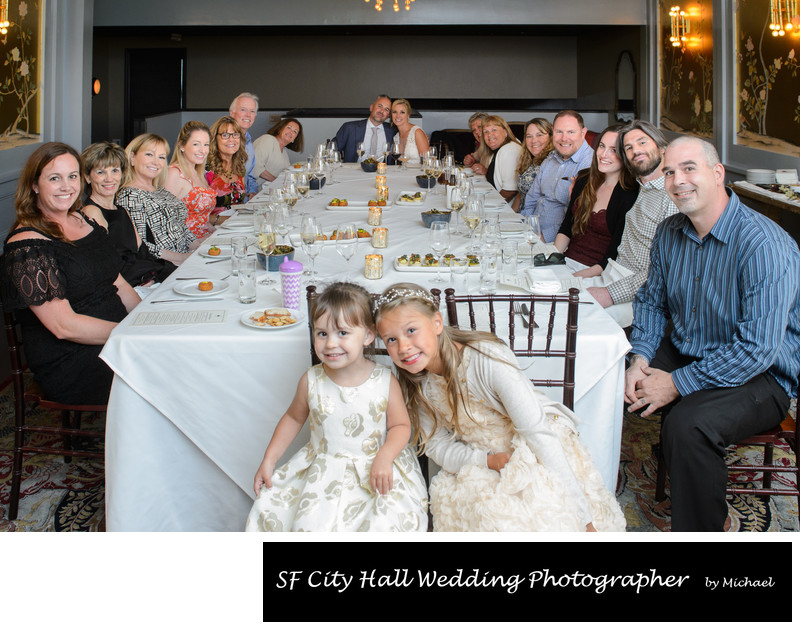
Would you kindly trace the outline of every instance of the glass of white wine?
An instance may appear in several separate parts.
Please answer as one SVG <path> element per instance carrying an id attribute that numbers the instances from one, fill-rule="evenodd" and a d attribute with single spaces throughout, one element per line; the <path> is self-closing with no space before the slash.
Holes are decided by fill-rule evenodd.
<path id="1" fill-rule="evenodd" d="M 450 198 L 449 197 L 451 211 L 454 215 L 455 221 L 450 223 L 454 224 L 451 230 L 451 234 L 456 235 L 462 235 L 463 233 L 459 224 L 459 217 L 465 205 L 464 196 L 462 190 L 458 187 L 452 187 L 449 192 Z"/>
<path id="2" fill-rule="evenodd" d="M 362 158 L 365 153 L 365 147 L 364 142 L 361 142 L 357 144 L 356 151 L 357 154 L 359 159 L 358 158 L 359 163 L 362 159 Z"/>
<path id="3" fill-rule="evenodd" d="M 283 196 L 283 201 L 289 206 L 290 210 L 293 210 L 299 199 L 300 195 L 298 191 L 297 187 L 295 183 L 292 182 L 285 185 L 282 190 Z"/>
<path id="4" fill-rule="evenodd" d="M 428 182 L 430 188 L 434 188 L 438 179 L 442 172 L 441 160 L 430 156 L 425 165 L 425 174 L 431 181 Z M 432 195 L 436 195 L 438 193 L 432 193 Z"/>
<path id="5" fill-rule="evenodd" d="M 265 255 L 265 274 L 257 283 L 261 285 L 272 285 L 277 283 L 269 276 L 269 258 L 276 246 L 276 235 L 273 226 L 266 219 L 259 224 L 257 235 L 257 244 L 259 248 Z"/>
<path id="6" fill-rule="evenodd" d="M 308 197 L 310 190 L 309 177 L 307 173 L 303 172 L 298 175 L 296 183 L 297 192 L 305 199 Z"/>
<path id="7" fill-rule="evenodd" d="M 466 204 L 462 212 L 463 219 L 465 224 L 469 230 L 469 246 L 466 253 L 473 254 L 479 254 L 479 249 L 474 238 L 475 232 L 482 220 L 482 206 L 479 200 L 473 196 L 467 200 Z"/>

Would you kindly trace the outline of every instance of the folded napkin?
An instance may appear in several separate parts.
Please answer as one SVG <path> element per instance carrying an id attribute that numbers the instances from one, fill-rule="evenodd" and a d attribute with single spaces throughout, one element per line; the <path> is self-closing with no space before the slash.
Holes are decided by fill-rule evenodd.
<path id="1" fill-rule="evenodd" d="M 525 276 L 529 286 L 530 292 L 538 294 L 551 295 L 563 292 L 562 282 L 558 279 L 553 271 L 548 269 L 526 269 Z"/>

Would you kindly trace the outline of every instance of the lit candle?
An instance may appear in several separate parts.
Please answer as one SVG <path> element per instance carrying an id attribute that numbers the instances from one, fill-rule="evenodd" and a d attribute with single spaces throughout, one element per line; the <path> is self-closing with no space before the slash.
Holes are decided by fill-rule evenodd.
<path id="1" fill-rule="evenodd" d="M 379 188 L 386 185 L 386 175 L 376 175 L 376 188 Z"/>
<path id="2" fill-rule="evenodd" d="M 379 162 L 377 166 L 377 171 L 378 175 L 385 175 L 386 173 L 386 163 L 384 162 Z"/>
<path id="3" fill-rule="evenodd" d="M 377 190 L 378 201 L 388 201 L 389 192 L 387 186 L 380 186 Z"/>
<path id="4" fill-rule="evenodd" d="M 388 229 L 384 227 L 377 227 L 373 229 L 372 236 L 372 246 L 375 248 L 386 248 L 388 245 Z"/>
<path id="5" fill-rule="evenodd" d="M 370 205 L 368 211 L 368 225 L 375 226 L 381 225 L 382 221 L 382 207 L 375 205 Z"/>
<path id="6" fill-rule="evenodd" d="M 364 274 L 367 279 L 378 279 L 382 278 L 383 264 L 383 256 L 380 254 L 367 254 L 365 257 L 365 269 Z"/>

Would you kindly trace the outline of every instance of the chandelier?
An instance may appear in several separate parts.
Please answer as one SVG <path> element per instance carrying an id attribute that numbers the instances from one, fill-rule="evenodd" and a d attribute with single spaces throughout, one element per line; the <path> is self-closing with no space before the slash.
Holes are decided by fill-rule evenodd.
<path id="1" fill-rule="evenodd" d="M 770 0 L 770 28 L 774 37 L 785 35 L 787 31 L 791 31 L 794 27 L 792 19 L 798 16 L 798 4 L 797 0 Z"/>
<path id="2" fill-rule="evenodd" d="M 383 4 L 383 0 L 375 0 L 375 9 L 378 11 L 382 11 Z M 393 8 L 395 12 L 399 12 L 400 8 L 400 0 L 393 0 Z M 410 5 L 416 0 L 404 0 L 405 10 L 410 10 Z M 370 2 L 370 0 L 365 0 L 366 4 Z"/>
<path id="3" fill-rule="evenodd" d="M 672 6 L 669 13 L 671 21 L 670 37 L 669 40 L 674 47 L 682 46 L 687 40 L 687 33 L 689 29 L 689 22 L 685 11 L 681 10 L 680 6 Z"/>

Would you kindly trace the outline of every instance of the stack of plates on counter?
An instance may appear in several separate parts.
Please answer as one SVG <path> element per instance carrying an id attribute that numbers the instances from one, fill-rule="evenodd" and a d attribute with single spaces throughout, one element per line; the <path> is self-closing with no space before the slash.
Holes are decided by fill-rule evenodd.
<path id="1" fill-rule="evenodd" d="M 755 185 L 770 185 L 775 184 L 775 170 L 761 169 L 748 169 L 746 172 L 746 181 Z"/>

